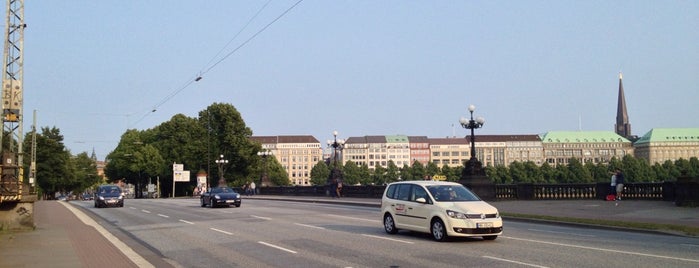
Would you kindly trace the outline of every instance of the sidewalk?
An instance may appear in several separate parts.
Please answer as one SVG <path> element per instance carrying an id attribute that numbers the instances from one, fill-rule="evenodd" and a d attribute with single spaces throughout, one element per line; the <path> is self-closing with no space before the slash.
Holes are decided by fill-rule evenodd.
<path id="1" fill-rule="evenodd" d="M 77 209 L 63 201 L 36 201 L 34 205 L 34 221 L 36 229 L 32 231 L 25 231 L 0 234 L 0 268 L 10 267 L 14 268 L 25 267 L 146 267 L 154 267 L 142 258 L 132 262 L 133 256 L 127 256 L 123 251 L 134 252 L 113 235 L 107 233 L 108 238 L 101 232 L 107 232 L 101 227 L 93 227 L 96 223 Z M 111 242 L 115 240 L 127 249 L 120 249 Z"/>
<path id="2" fill-rule="evenodd" d="M 84 219 L 85 215 L 78 209 L 63 201 L 36 201 L 34 209 L 34 220 L 37 227 L 34 231 L 18 232 L 0 234 L 0 268 L 39 267 L 173 267 L 158 256 L 154 256 L 141 246 L 134 243 L 127 245 L 120 242 L 125 236 L 108 233 L 104 235 L 105 230 L 90 219 Z M 526 215 L 546 216 L 663 224 L 668 224 L 699 228 L 699 208 L 676 207 L 672 202 L 626 200 L 617 202 L 597 200 L 573 200 L 545 201 L 499 201 L 489 202 L 505 215 L 505 220 L 526 219 Z M 247 199 L 347 204 L 380 208 L 380 199 L 315 197 L 255 195 L 242 197 Z M 134 257 L 129 255 L 129 251 L 150 254 L 133 261 Z M 114 240 L 119 241 L 120 247 L 115 246 Z"/>

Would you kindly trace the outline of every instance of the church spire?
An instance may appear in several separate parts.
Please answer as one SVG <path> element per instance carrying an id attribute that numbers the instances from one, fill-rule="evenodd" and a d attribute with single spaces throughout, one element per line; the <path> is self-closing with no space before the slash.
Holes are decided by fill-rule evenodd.
<path id="1" fill-rule="evenodd" d="M 618 99 L 616 121 L 615 128 L 615 132 L 619 135 L 628 139 L 632 138 L 631 131 L 631 127 L 628 116 L 622 80 L 623 78 L 621 71 L 619 74 L 619 80 Z"/>

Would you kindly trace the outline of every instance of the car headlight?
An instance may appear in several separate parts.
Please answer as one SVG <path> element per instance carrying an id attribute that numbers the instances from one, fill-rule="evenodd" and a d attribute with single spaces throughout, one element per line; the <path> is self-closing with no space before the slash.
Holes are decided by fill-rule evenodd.
<path id="1" fill-rule="evenodd" d="M 123 195 L 119 195 L 118 198 L 119 200 L 123 199 Z"/>
<path id="2" fill-rule="evenodd" d="M 98 196 L 99 200 L 104 200 L 104 197 L 102 196 Z"/>
<path id="3" fill-rule="evenodd" d="M 217 194 L 213 197 L 216 199 L 221 199 L 221 197 Z"/>
<path id="4" fill-rule="evenodd" d="M 235 196 L 235 200 L 236 199 L 240 198 L 240 194 L 236 194 Z"/>
<path id="5" fill-rule="evenodd" d="M 446 213 L 449 217 L 457 219 L 467 219 L 466 215 L 463 213 L 451 210 L 447 210 Z"/>

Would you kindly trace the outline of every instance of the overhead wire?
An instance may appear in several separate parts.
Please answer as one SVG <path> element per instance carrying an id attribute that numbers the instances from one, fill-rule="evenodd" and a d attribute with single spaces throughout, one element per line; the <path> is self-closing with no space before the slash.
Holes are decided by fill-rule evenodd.
<path id="1" fill-rule="evenodd" d="M 156 112 L 158 108 L 166 103 L 192 84 L 199 81 L 203 78 L 203 75 L 207 73 L 247 44 L 288 13 L 304 0 L 299 0 L 292 5 L 274 19 L 251 36 L 230 52 L 210 66 L 193 77 L 188 78 L 183 84 L 183 85 L 172 92 L 154 106 L 153 109 L 147 112 L 132 124 L 136 125 L 152 113 Z M 241 29 L 207 64 L 208 65 L 230 45 L 250 24 L 268 5 L 272 1 L 270 0 L 264 4 L 257 12 Z"/>

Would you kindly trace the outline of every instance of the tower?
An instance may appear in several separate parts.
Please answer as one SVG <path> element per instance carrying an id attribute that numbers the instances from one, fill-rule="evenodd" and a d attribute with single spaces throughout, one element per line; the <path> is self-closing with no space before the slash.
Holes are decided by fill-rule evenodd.
<path id="1" fill-rule="evenodd" d="M 3 131 L 0 136 L 0 152 L 2 156 L 0 183 L 0 201 L 16 201 L 22 198 L 23 166 L 23 84 L 23 39 L 26 26 L 24 22 L 24 7 L 23 0 L 7 0 L 7 17 L 6 15 L 3 61 L 3 72 L 1 89 L 2 101 L 2 113 Z"/>
<path id="2" fill-rule="evenodd" d="M 622 80 L 623 78 L 621 71 L 619 74 L 619 80 L 618 99 L 616 121 L 615 128 L 615 132 L 619 135 L 630 140 L 632 136 L 631 131 L 631 126 L 629 122 L 629 117 L 628 117 L 623 86 Z"/>

